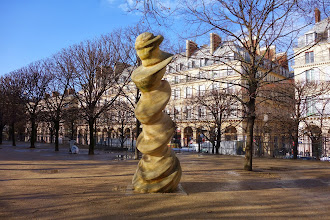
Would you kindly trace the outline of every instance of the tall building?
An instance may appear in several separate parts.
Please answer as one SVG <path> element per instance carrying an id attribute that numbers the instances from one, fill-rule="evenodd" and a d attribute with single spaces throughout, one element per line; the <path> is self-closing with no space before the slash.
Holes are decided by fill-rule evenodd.
<path id="1" fill-rule="evenodd" d="M 241 46 L 231 41 L 223 41 L 216 33 L 210 33 L 210 44 L 199 47 L 196 43 L 188 40 L 186 42 L 186 52 L 181 54 L 176 55 L 175 60 L 168 67 L 165 77 L 170 83 L 172 88 L 172 97 L 167 107 L 167 111 L 171 116 L 177 127 L 173 140 L 173 143 L 183 146 L 204 141 L 209 141 L 217 134 L 217 130 L 221 130 L 221 140 L 245 144 L 246 137 L 246 122 L 244 119 L 244 106 L 235 99 L 227 100 L 234 95 L 244 100 L 246 92 L 240 85 L 246 85 L 244 61 L 249 59 L 248 54 Z M 276 49 L 273 45 L 267 52 L 265 48 L 259 48 L 259 54 L 264 55 L 263 66 L 259 69 L 257 77 L 264 83 L 264 88 L 270 88 L 273 83 L 278 81 L 287 79 L 289 75 L 287 59 L 285 53 L 276 53 Z M 288 143 L 287 139 L 282 139 L 281 134 L 274 133 L 276 129 L 273 129 L 272 134 L 264 132 L 264 127 L 271 123 L 271 113 L 261 107 L 261 99 L 259 105 L 258 115 L 255 127 L 255 154 L 260 154 L 273 155 L 275 149 Z M 269 72 L 269 67 L 275 66 L 272 64 L 276 64 L 276 68 Z M 221 113 L 221 121 L 218 127 L 217 124 Z"/>
<path id="2" fill-rule="evenodd" d="M 321 12 L 316 7 L 315 12 L 315 24 L 311 29 L 299 37 L 297 46 L 294 49 L 294 53 L 295 57 L 293 69 L 294 69 L 294 79 L 296 84 L 300 84 L 300 86 L 308 86 L 308 84 L 312 84 L 311 88 L 316 88 L 305 92 L 304 99 L 300 107 L 303 111 L 302 119 L 299 127 L 300 135 L 298 153 L 303 156 L 313 156 L 330 155 L 330 94 L 329 90 L 330 78 L 330 18 L 321 19 Z"/>
<path id="3" fill-rule="evenodd" d="M 172 89 L 172 96 L 166 108 L 167 112 L 176 124 L 176 130 L 171 143 L 176 146 L 188 146 L 199 143 L 213 143 L 217 140 L 221 140 L 224 147 L 226 146 L 244 149 L 246 134 L 245 106 L 238 99 L 245 101 L 247 97 L 246 67 L 249 57 L 243 46 L 231 41 L 224 41 L 216 33 L 211 33 L 209 45 L 198 46 L 194 41 L 186 40 L 186 52 L 175 55 L 174 61 L 168 65 L 164 78 L 169 81 Z M 268 155 L 273 156 L 282 149 L 291 147 L 289 140 L 277 126 L 289 119 L 289 113 L 281 106 L 275 103 L 271 98 L 279 82 L 289 78 L 289 74 L 287 58 L 285 53 L 276 53 L 275 45 L 267 49 L 258 47 L 261 64 L 257 76 L 260 85 L 259 94 L 270 99 L 266 101 L 262 98 L 257 98 L 257 107 L 254 137 L 255 155 Z M 133 82 L 126 83 L 134 68 L 121 65 L 117 70 L 123 72 L 118 80 L 118 86 L 107 90 L 97 104 L 98 108 L 118 94 L 118 88 L 122 91 L 111 108 L 96 121 L 95 128 L 96 143 L 110 145 L 119 145 L 135 136 L 136 128 L 136 122 L 134 116 L 134 103 L 136 103 L 137 91 Z M 84 144 L 89 144 L 89 130 L 85 120 L 79 120 L 75 124 L 77 143 Z M 70 127 L 61 126 L 61 136 L 68 136 Z M 124 145 L 133 145 L 134 141 Z M 279 112 L 284 113 L 278 118 Z M 41 134 L 39 139 L 44 139 Z M 220 153 L 224 153 L 220 148 Z"/>

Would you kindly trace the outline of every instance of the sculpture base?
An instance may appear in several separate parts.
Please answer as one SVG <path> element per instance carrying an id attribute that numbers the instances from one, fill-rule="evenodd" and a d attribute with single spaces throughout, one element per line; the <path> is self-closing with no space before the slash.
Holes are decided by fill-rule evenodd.
<path id="1" fill-rule="evenodd" d="M 142 158 L 139 162 L 138 167 L 135 173 L 132 181 L 133 187 L 135 192 L 142 193 L 162 193 L 173 192 L 177 189 L 182 173 L 180 163 L 173 150 L 166 146 L 166 151 L 163 156 L 153 156 L 144 154 Z"/>
<path id="2" fill-rule="evenodd" d="M 166 193 L 164 194 L 175 195 L 179 195 L 188 196 L 187 192 L 184 189 L 180 183 L 179 183 L 177 187 L 173 192 Z M 126 190 L 125 195 L 130 196 L 140 194 L 140 193 L 134 191 L 133 186 L 132 184 L 131 184 L 127 186 Z"/>

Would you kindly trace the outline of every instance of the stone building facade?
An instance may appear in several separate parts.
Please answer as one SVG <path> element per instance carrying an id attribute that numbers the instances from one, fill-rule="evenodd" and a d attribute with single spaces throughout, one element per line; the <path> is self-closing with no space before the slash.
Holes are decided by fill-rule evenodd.
<path id="1" fill-rule="evenodd" d="M 313 149 L 313 144 L 319 145 L 319 155 L 330 156 L 330 94 L 329 90 L 330 78 L 330 18 L 321 19 L 320 11 L 315 8 L 315 25 L 309 30 L 299 37 L 297 46 L 294 48 L 295 60 L 293 68 L 294 70 L 294 78 L 296 83 L 305 84 L 313 84 L 320 89 L 320 94 L 316 96 L 311 92 L 305 94 L 305 105 L 300 107 L 306 109 L 303 116 L 304 118 L 300 124 L 300 135 L 298 153 L 303 156 L 312 156 Z"/>

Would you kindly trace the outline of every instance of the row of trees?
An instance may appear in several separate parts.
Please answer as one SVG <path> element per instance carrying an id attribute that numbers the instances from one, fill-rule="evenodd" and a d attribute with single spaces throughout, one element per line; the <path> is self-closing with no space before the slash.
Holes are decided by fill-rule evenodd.
<path id="1" fill-rule="evenodd" d="M 13 144 L 15 146 L 15 127 L 19 122 L 23 122 L 23 126 L 27 120 L 29 125 L 28 130 L 30 134 L 30 147 L 35 148 L 37 125 L 40 122 L 46 122 L 50 124 L 50 130 L 54 132 L 55 138 L 55 151 L 59 151 L 59 134 L 60 124 L 65 121 L 69 124 L 83 120 L 88 124 L 89 130 L 89 154 L 94 154 L 94 147 L 95 143 L 94 138 L 94 126 L 98 118 L 113 107 L 116 99 L 120 96 L 129 97 L 123 93 L 123 88 L 129 81 L 131 72 L 137 64 L 137 60 L 134 47 L 135 38 L 142 30 L 136 26 L 130 28 L 117 30 L 111 33 L 92 40 L 88 40 L 76 45 L 63 49 L 58 53 L 49 58 L 35 62 L 1 77 L 0 100 L 0 141 L 2 141 L 2 131 L 7 124 L 10 128 Z M 132 105 L 136 102 L 132 100 Z"/>
<path id="2" fill-rule="evenodd" d="M 292 47 L 293 43 L 304 27 L 312 23 L 301 14 L 308 14 L 303 10 L 315 8 L 307 4 L 311 1 L 280 0 L 268 0 L 264 1 L 252 0 L 224 1 L 193 1 L 187 0 L 177 1 L 173 7 L 168 7 L 161 1 L 153 0 L 129 2 L 133 10 L 142 11 L 146 19 L 151 22 L 155 21 L 159 24 L 169 26 L 169 19 L 185 18 L 189 31 L 183 32 L 195 37 L 215 31 L 221 34 L 227 40 L 241 46 L 242 50 L 238 50 L 233 44 L 232 52 L 236 58 L 236 64 L 229 63 L 219 57 L 214 56 L 220 64 L 227 65 L 245 79 L 234 85 L 240 87 L 245 94 L 244 98 L 237 95 L 232 95 L 241 105 L 244 110 L 244 119 L 246 123 L 247 142 L 244 169 L 252 171 L 252 160 L 254 129 L 258 108 L 258 98 L 263 98 L 264 80 L 269 73 L 277 69 L 281 62 L 280 57 L 274 59 L 274 65 L 270 65 L 261 75 L 259 70 L 263 68 L 273 45 L 277 45 L 283 52 L 288 52 Z M 55 121 L 61 119 L 61 110 L 66 105 L 65 88 L 73 89 L 73 95 L 81 111 L 81 117 L 89 124 L 90 138 L 90 154 L 94 153 L 93 126 L 97 118 L 112 107 L 115 100 L 123 92 L 122 88 L 128 80 L 129 76 L 119 83 L 121 72 L 116 70 L 119 63 L 125 63 L 132 66 L 137 64 L 133 46 L 137 34 L 142 32 L 131 28 L 76 45 L 63 50 L 53 57 L 43 61 L 38 61 L 11 74 L 15 75 L 19 78 L 25 75 L 22 85 L 21 96 L 30 120 L 31 128 L 31 134 L 35 133 L 35 122 L 37 113 L 42 110 L 38 108 L 40 101 L 53 91 L 57 91 L 59 95 L 49 96 L 49 101 L 58 96 L 57 105 L 46 105 L 53 114 L 52 122 L 56 131 Z M 102 100 L 106 91 L 113 91 L 109 100 Z M 35 135 L 31 135 L 31 147 L 34 147 Z M 31 76 L 34 81 L 28 88 L 26 84 L 32 82 L 27 79 Z M 62 87 L 49 89 L 51 84 Z M 129 101 L 133 106 L 138 98 L 136 94 L 136 100 Z M 51 83 L 53 79 L 58 79 L 58 83 Z M 260 47 L 264 48 L 260 54 Z M 296 21 L 302 18 L 303 22 Z M 4 120 L 0 120 L 1 126 Z"/>

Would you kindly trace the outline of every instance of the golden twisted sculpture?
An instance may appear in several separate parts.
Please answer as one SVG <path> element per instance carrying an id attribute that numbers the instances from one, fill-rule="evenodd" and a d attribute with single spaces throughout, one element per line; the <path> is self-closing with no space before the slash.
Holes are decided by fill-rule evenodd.
<path id="1" fill-rule="evenodd" d="M 167 53 L 160 50 L 159 46 L 163 39 L 161 35 L 155 36 L 151 33 L 145 32 L 137 37 L 135 44 L 136 51 L 143 64 L 134 71 L 131 78 L 141 92 L 141 97 L 135 109 L 136 118 L 143 124 L 142 131 L 137 140 L 137 147 L 143 154 L 142 158 L 139 162 L 138 167 L 132 181 L 134 191 L 142 193 L 167 192 L 173 192 L 177 187 L 181 178 L 182 173 L 180 163 L 173 150 L 167 146 L 174 133 L 175 127 L 173 122 L 169 116 L 163 111 L 171 96 L 171 88 L 169 84 L 166 80 L 162 80 L 163 75 L 165 74 L 166 66 L 173 58 L 172 54 Z"/>

